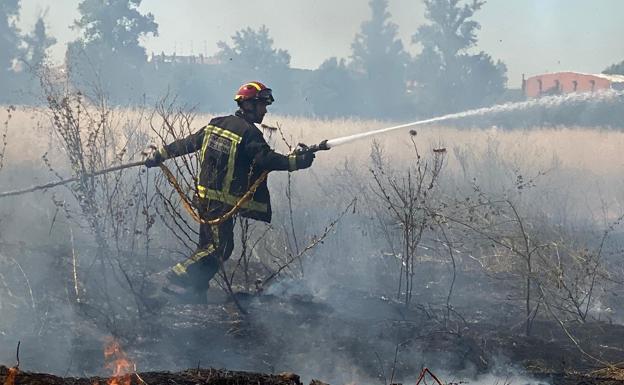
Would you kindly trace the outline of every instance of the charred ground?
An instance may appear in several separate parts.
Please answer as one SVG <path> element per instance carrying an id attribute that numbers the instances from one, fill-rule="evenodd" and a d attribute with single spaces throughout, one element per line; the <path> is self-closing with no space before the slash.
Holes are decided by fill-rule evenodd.
<path id="1" fill-rule="evenodd" d="M 83 177 L 91 170 L 138 159 L 143 143 L 165 141 L 184 135 L 208 119 L 164 101 L 153 112 L 116 110 L 69 92 L 53 97 L 48 110 L 22 112 L 22 122 L 7 118 L 7 155 L 0 177 L 3 186 L 23 186 L 58 174 L 84 176 L 68 188 L 0 201 L 0 264 L 0 362 L 10 365 L 14 360 L 16 341 L 21 340 L 22 368 L 65 376 L 105 376 L 102 338 L 115 335 L 141 371 L 172 370 L 210 366 L 270 373 L 289 371 L 334 383 L 413 381 L 423 367 L 430 367 L 448 382 L 494 375 L 502 381 L 510 376 L 535 376 L 539 382 L 610 381 L 618 378 L 617 363 L 624 361 L 622 315 L 621 222 L 621 166 L 607 161 L 612 147 L 624 140 L 621 133 L 596 129 L 553 129 L 524 133 L 474 129 L 434 128 L 412 136 L 397 134 L 373 145 L 345 147 L 319 156 L 313 170 L 305 174 L 277 174 L 270 180 L 276 214 L 272 227 L 241 220 L 237 222 L 239 245 L 210 292 L 209 305 L 164 304 L 154 298 L 153 277 L 194 248 L 195 226 L 180 208 L 176 194 L 160 174 L 134 169 L 99 178 Z M 312 144 L 326 137 L 360 131 L 373 123 L 353 121 L 324 122 L 279 117 L 281 132 L 266 133 L 273 144 L 287 152 L 285 143 L 301 136 Z M 193 157 L 171 164 L 177 175 L 192 196 Z M 563 149 L 548 143 L 574 142 Z M 579 148 L 596 156 L 579 158 Z M 39 131 L 30 131 L 32 115 Z M 44 155 L 19 158 L 26 153 Z"/>

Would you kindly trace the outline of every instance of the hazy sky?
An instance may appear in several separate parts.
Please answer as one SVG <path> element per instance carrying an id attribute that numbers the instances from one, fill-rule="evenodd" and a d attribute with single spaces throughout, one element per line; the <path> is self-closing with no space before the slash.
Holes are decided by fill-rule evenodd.
<path id="1" fill-rule="evenodd" d="M 315 68 L 325 59 L 332 56 L 347 57 L 350 53 L 350 45 L 361 24 L 370 14 L 367 0 L 169 0 L 143 0 L 141 11 L 153 13 L 159 25 L 159 36 L 145 39 L 144 44 L 148 52 L 205 53 L 211 56 L 216 50 L 216 41 L 227 40 L 237 30 L 248 26 L 257 27 L 264 24 L 268 27 L 277 47 L 287 49 L 292 57 L 292 67 Z M 494 58 L 503 60 L 508 65 L 510 86 L 518 88 L 522 72 L 528 75 L 549 71 L 570 70 L 584 72 L 600 72 L 608 65 L 624 60 L 624 0 L 489 0 L 475 18 L 482 24 L 477 49 L 490 53 Z M 54 60 L 62 59 L 66 43 L 78 35 L 68 27 L 77 16 L 77 0 L 21 0 L 22 12 L 19 24 L 22 30 L 30 30 L 37 16 L 45 11 L 50 32 L 60 41 L 52 50 Z M 425 22 L 421 0 L 389 0 L 389 8 L 393 21 L 399 25 L 400 36 L 410 52 L 417 52 L 419 48 L 411 43 L 411 36 L 419 25 Z"/>

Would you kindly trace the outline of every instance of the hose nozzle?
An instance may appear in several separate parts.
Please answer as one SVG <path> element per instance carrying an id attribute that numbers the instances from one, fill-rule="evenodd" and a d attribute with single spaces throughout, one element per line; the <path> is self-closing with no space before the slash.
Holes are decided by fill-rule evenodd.
<path id="1" fill-rule="evenodd" d="M 301 155 L 307 153 L 316 153 L 314 152 L 329 150 L 330 148 L 331 147 L 327 144 L 328 140 L 324 140 L 317 144 L 309 146 L 305 144 L 301 143 L 299 143 L 297 148 L 295 150 L 295 154 L 297 155 Z"/>

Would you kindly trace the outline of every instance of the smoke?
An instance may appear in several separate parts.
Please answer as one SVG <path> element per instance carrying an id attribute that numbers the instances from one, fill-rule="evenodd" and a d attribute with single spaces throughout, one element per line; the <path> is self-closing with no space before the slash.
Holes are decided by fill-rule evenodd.
<path id="1" fill-rule="evenodd" d="M 319 153 L 312 169 L 291 174 L 289 191 L 287 173 L 274 173 L 269 180 L 275 212 L 273 227 L 252 252 L 258 278 L 294 248 L 293 232 L 300 249 L 320 235 L 356 196 L 357 202 L 320 243 L 289 268 L 259 296 L 240 294 L 239 301 L 249 314 L 243 317 L 229 298 L 213 285 L 209 306 L 166 306 L 157 313 L 135 316 L 131 293 L 115 279 L 100 287 L 92 234 L 74 218 L 59 212 L 48 196 L 75 208 L 71 195 L 64 190 L 0 201 L 2 238 L 1 276 L 0 362 L 12 363 L 17 339 L 22 339 L 22 368 L 77 375 L 102 373 L 102 336 L 115 332 L 140 370 L 177 370 L 200 365 L 269 372 L 294 371 L 305 379 L 316 378 L 333 383 L 379 383 L 389 381 L 394 368 L 394 382 L 412 382 L 424 365 L 447 381 L 536 383 L 508 362 L 523 366 L 533 357 L 518 351 L 528 341 L 522 338 L 522 276 L 516 262 L 471 233 L 449 232 L 458 267 L 455 279 L 446 241 L 429 227 L 418 248 L 412 303 L 406 308 L 399 280 L 403 265 L 400 227 L 373 188 L 369 142 L 341 141 L 333 150 Z M 551 235 L 551 228 L 560 232 L 555 240 L 571 250 L 591 250 L 605 228 L 621 212 L 621 165 L 609 161 L 624 138 L 620 132 L 576 128 L 511 131 L 433 126 L 419 128 L 415 139 L 397 128 L 378 138 L 388 174 L 400 178 L 415 161 L 413 138 L 423 159 L 431 159 L 430 148 L 447 147 L 447 158 L 434 197 L 457 205 L 458 197 L 473 197 L 476 187 L 484 195 L 514 199 L 535 236 Z M 310 143 L 338 136 L 341 140 L 383 123 L 347 120 L 324 121 L 277 117 L 289 136 Z M 146 261 L 149 272 L 163 270 L 187 253 L 158 216 L 151 235 L 150 255 L 121 253 L 123 263 Z M 594 105 L 582 94 L 466 112 L 465 117 Z M 77 253 L 80 290 L 100 290 L 131 311 L 115 304 L 106 317 L 85 306 L 76 306 L 73 292 L 71 252 Z M 16 188 L 29 185 L 40 167 L 10 159 L 0 178 Z M 616 301 L 606 285 L 591 309 L 596 316 L 621 319 Z M 618 242 L 608 240 L 603 258 L 615 261 Z M 558 360 L 539 345 L 534 353 L 549 363 Z M 227 268 L 233 268 L 241 252 L 239 241 Z M 563 349 L 575 366 L 582 363 L 572 351 Z M 607 105 L 622 96 L 600 94 Z M 447 297 L 452 279 L 456 286 L 447 309 Z M 259 238 L 267 228 L 255 223 L 254 232 Z M 581 159 L 578 148 L 596 155 Z M 554 331 L 537 329 L 537 339 Z M 76 235 L 73 245 L 69 236 L 70 225 Z M 575 242 L 562 243 L 570 233 Z M 540 310 L 539 321 L 549 318 Z M 119 269 L 108 265 L 107 274 Z M 50 355 L 51 345 L 59 354 Z M 604 141 L 614 147 L 606 150 Z"/>

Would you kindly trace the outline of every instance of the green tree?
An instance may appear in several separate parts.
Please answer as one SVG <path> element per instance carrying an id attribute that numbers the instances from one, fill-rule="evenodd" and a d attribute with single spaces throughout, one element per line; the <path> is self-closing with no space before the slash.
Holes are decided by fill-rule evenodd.
<path id="1" fill-rule="evenodd" d="M 226 78 L 221 84 L 227 89 L 236 89 L 243 81 L 256 80 L 261 81 L 273 89 L 275 97 L 278 103 L 271 107 L 275 112 L 292 110 L 297 103 L 299 96 L 290 68 L 290 54 L 286 50 L 273 48 L 274 41 L 270 36 L 268 28 L 264 25 L 256 30 L 248 27 L 238 31 L 231 37 L 232 45 L 222 41 L 216 43 L 219 49 L 216 56 L 221 61 Z"/>
<path id="2" fill-rule="evenodd" d="M 230 63 L 240 68 L 263 72 L 278 69 L 285 69 L 289 67 L 291 58 L 289 53 L 285 50 L 273 48 L 274 40 L 270 37 L 268 28 L 263 25 L 257 31 L 249 27 L 236 32 L 231 38 L 233 42 L 232 46 L 220 40 L 217 44 L 219 50 L 216 56 L 223 63 Z"/>
<path id="3" fill-rule="evenodd" d="M 624 61 L 621 62 L 616 64 L 611 65 L 603 71 L 604 74 L 619 75 L 624 75 Z"/>
<path id="4" fill-rule="evenodd" d="M 350 67 L 355 71 L 363 76 L 367 91 L 366 98 L 362 99 L 363 106 L 362 111 L 367 111 L 375 116 L 394 116 L 405 108 L 404 104 L 406 92 L 405 73 L 407 64 L 410 56 L 405 52 L 401 40 L 397 38 L 397 25 L 389 21 L 391 15 L 387 10 L 388 0 L 370 0 L 369 4 L 372 14 L 371 19 L 362 23 L 360 31 L 356 36 L 351 46 L 352 50 Z"/>
<path id="5" fill-rule="evenodd" d="M 37 21 L 32 32 L 23 38 L 27 46 L 26 53 L 24 60 L 32 70 L 37 70 L 44 64 L 47 58 L 47 50 L 57 42 L 55 38 L 48 35 L 47 32 L 43 16 L 40 16 Z"/>
<path id="6" fill-rule="evenodd" d="M 6 85 L 11 76 L 10 74 L 14 60 L 18 58 L 20 54 L 20 48 L 21 40 L 19 35 L 19 31 L 15 24 L 19 15 L 20 4 L 19 0 L 0 0 L 0 82 Z"/>
<path id="7" fill-rule="evenodd" d="M 315 115 L 325 117 L 347 116 L 357 114 L 359 98 L 353 96 L 360 94 L 356 90 L 358 86 L 357 82 L 354 78 L 353 73 L 348 67 L 345 60 L 333 57 L 326 60 L 313 72 L 309 86 L 305 87 L 307 91 L 307 96 L 312 106 L 312 110 Z"/>
<path id="8" fill-rule="evenodd" d="M 141 76 L 141 69 L 146 63 L 146 55 L 145 50 L 140 44 L 139 39 L 150 34 L 158 36 L 158 24 L 154 21 L 154 17 L 151 13 L 141 14 L 138 9 L 142 0 L 82 0 L 78 7 L 81 17 L 74 21 L 74 27 L 81 32 L 81 37 L 68 45 L 66 58 L 75 81 L 98 82 L 104 90 L 117 100 L 142 93 Z"/>
<path id="9" fill-rule="evenodd" d="M 137 64 L 143 63 L 146 59 L 145 49 L 139 44 L 139 38 L 149 35 L 158 36 L 158 25 L 154 20 L 153 14 L 149 13 L 143 15 L 138 10 L 142 0 L 82 0 L 78 7 L 81 15 L 80 19 L 74 21 L 74 26 L 82 32 L 81 42 L 85 47 L 94 46 L 104 50 L 103 54 L 121 56 L 130 62 Z"/>
<path id="10" fill-rule="evenodd" d="M 462 5 L 460 0 L 423 0 L 425 5 L 425 17 L 431 23 L 420 26 L 411 41 L 422 46 L 422 51 L 415 59 L 411 68 L 410 78 L 415 82 L 415 93 L 421 112 L 428 115 L 449 112 L 489 104 L 504 92 L 506 83 L 506 66 L 500 61 L 494 62 L 490 55 L 483 52 L 472 54 L 467 51 L 477 44 L 477 32 L 480 28 L 480 24 L 472 19 L 474 15 L 484 5 L 486 1 L 474 0 Z"/>

